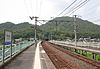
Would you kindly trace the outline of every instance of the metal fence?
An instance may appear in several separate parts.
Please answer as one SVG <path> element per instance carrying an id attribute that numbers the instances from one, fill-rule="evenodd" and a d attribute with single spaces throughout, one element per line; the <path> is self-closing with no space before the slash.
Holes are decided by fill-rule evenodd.
<path id="1" fill-rule="evenodd" d="M 13 46 L 12 47 L 12 55 L 16 54 L 16 53 L 21 51 L 23 49 L 29 46 L 34 43 L 36 42 L 33 41 L 29 41 L 29 42 L 22 44 L 16 44 Z M 4 59 L 6 59 L 10 57 L 11 55 L 11 47 L 9 48 L 5 48 L 4 57 Z M 0 62 L 4 61 L 3 60 L 3 46 L 2 49 L 0 51 Z"/>

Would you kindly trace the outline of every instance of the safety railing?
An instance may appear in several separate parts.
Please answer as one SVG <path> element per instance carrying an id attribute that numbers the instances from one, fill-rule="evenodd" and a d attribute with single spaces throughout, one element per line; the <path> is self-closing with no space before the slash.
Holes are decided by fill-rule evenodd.
<path id="1" fill-rule="evenodd" d="M 34 43 L 36 42 L 33 41 L 29 41 L 29 42 L 22 44 L 14 44 L 12 47 L 12 55 L 16 54 L 17 52 L 21 52 L 20 51 Z M 10 57 L 11 57 L 11 48 L 5 48 L 4 57 L 4 59 L 6 59 Z M 4 48 L 0 49 L 0 62 L 4 61 L 3 60 L 3 49 Z"/>

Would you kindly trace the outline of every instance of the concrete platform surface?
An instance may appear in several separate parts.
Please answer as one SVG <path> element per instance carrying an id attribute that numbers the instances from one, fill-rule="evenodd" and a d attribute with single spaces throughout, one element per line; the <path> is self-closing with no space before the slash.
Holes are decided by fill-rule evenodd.
<path id="1" fill-rule="evenodd" d="M 41 69 L 56 69 L 54 65 L 46 53 L 41 45 L 40 46 L 40 55 L 41 65 Z"/>
<path id="2" fill-rule="evenodd" d="M 24 51 L 19 55 L 15 58 L 13 59 L 15 60 L 13 60 L 5 66 L 3 66 L 5 67 L 1 69 L 56 69 L 52 62 L 42 47 L 40 43 L 40 41 L 37 45 L 37 47 L 36 47 L 33 45 L 26 50 Z"/>
<path id="3" fill-rule="evenodd" d="M 2 69 L 33 69 L 34 62 L 35 50 L 35 46 L 34 45 L 32 46 L 18 56 L 7 65 Z"/>

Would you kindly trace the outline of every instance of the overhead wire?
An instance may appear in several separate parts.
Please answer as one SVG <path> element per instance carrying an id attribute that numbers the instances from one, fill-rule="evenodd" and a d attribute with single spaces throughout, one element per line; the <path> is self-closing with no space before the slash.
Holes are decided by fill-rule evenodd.
<path id="1" fill-rule="evenodd" d="M 91 11 L 90 11 L 84 15 L 88 15 L 92 14 L 92 13 L 95 9 L 93 8 L 97 7 L 95 6 L 100 4 L 100 3 L 96 4 L 92 5 L 94 6 L 90 6 L 92 7 L 87 10 L 93 10 Z M 86 19 L 86 20 L 90 20 L 98 18 L 100 16 L 95 16 L 91 17 Z"/>
<path id="2" fill-rule="evenodd" d="M 94 12 L 95 10 L 96 5 L 100 5 L 100 2 L 96 4 L 95 3 L 91 6 L 89 6 L 91 7 L 87 9 L 90 11 L 85 12 L 87 13 L 83 15 L 88 15 Z"/>
<path id="3" fill-rule="evenodd" d="M 62 11 L 58 16 L 59 16 L 63 13 L 74 4 L 77 0 L 74 0 L 71 4 Z"/>
<path id="4" fill-rule="evenodd" d="M 68 12 L 66 12 L 63 16 L 68 13 L 72 11 L 76 6 L 82 2 L 82 0 L 79 1 L 78 2 L 77 0 L 78 4 L 74 4 L 71 9 L 68 10 Z"/>
<path id="5" fill-rule="evenodd" d="M 86 0 L 82 2 L 80 0 L 80 4 L 76 6 L 72 9 L 70 9 L 72 10 L 64 14 L 65 15 L 71 13 L 70 15 L 79 9 L 83 6 L 89 1 L 87 0 Z"/>
<path id="6" fill-rule="evenodd" d="M 73 11 L 73 9 L 77 4 L 74 3 L 77 2 L 78 0 L 73 1 L 67 8 L 66 8 L 56 17 L 59 17 L 59 15 L 63 14 L 61 13 L 65 13 L 63 12 L 70 8 L 73 4 L 76 4 L 74 6 L 70 11 L 70 13 L 72 9 Z M 82 0 L 81 0 L 77 3 L 80 4 Z M 53 19 L 56 18 L 55 16 Z M 62 15 L 64 16 L 66 14 Z"/>
<path id="7" fill-rule="evenodd" d="M 82 4 L 81 2 L 81 5 L 74 10 L 68 15 L 70 15 L 82 7 L 87 3 L 88 3 L 89 0 L 86 1 L 85 0 Z"/>
<path id="8" fill-rule="evenodd" d="M 44 23 L 41 23 L 39 20 L 38 23 L 42 24 Z"/>

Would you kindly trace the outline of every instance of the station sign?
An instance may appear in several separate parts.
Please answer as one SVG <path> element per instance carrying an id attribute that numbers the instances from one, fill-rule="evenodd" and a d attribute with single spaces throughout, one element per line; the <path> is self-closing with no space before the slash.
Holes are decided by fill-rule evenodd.
<path id="1" fill-rule="evenodd" d="M 8 31 L 5 31 L 5 45 L 10 45 L 12 40 L 12 32 Z"/>

